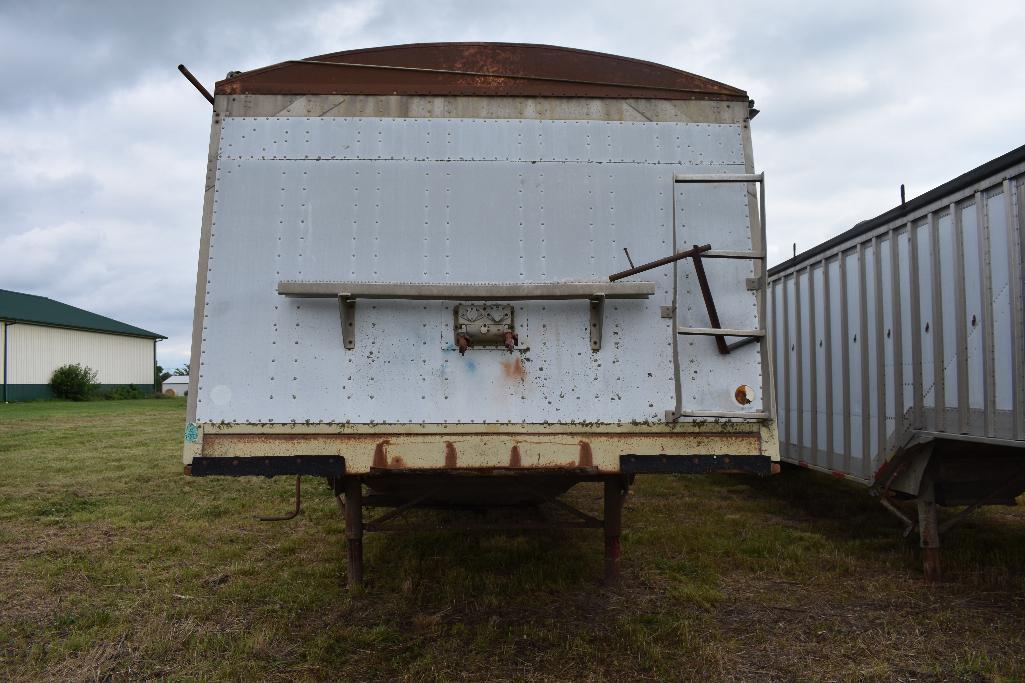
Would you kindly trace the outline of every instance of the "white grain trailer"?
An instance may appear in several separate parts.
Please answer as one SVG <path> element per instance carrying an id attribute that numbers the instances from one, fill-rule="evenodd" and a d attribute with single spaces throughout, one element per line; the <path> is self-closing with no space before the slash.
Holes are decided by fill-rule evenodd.
<path id="1" fill-rule="evenodd" d="M 764 332 L 764 229 L 760 175 L 754 173 L 749 125 L 753 110 L 743 90 L 649 62 L 558 47 L 485 43 L 411 45 L 342 52 L 230 75 L 216 85 L 204 209 L 184 462 L 188 475 L 313 475 L 326 477 L 346 509 L 350 583 L 361 581 L 363 531 L 392 531 L 396 516 L 413 506 L 552 505 L 567 512 L 556 496 L 580 481 L 604 481 L 604 520 L 573 509 L 561 526 L 605 528 L 607 576 L 618 573 L 620 505 L 635 473 L 736 471 L 769 474 L 778 459 Z M 363 507 L 398 506 L 374 520 L 363 520 Z M 514 528 L 539 526 L 526 516 Z"/>
<path id="2" fill-rule="evenodd" d="M 926 576 L 939 578 L 939 534 L 982 504 L 1011 504 L 1025 489 L 1025 347 L 1023 340 L 1023 200 L 1025 196 L 1025 147 L 1018 148 L 769 270 L 772 339 L 782 457 L 786 461 L 863 483 L 906 524 L 906 533 L 919 528 Z M 940 526 L 937 505 L 969 507 Z M 899 499 L 917 500 L 917 522 L 893 504 Z"/>

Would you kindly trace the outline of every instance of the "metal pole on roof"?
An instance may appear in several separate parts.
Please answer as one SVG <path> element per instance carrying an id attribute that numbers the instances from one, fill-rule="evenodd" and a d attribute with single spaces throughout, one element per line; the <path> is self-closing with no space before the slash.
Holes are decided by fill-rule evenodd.
<path id="1" fill-rule="evenodd" d="M 212 106 L 214 103 L 214 97 L 188 69 L 183 64 L 179 64 L 177 68 L 185 77 L 210 103 Z"/>

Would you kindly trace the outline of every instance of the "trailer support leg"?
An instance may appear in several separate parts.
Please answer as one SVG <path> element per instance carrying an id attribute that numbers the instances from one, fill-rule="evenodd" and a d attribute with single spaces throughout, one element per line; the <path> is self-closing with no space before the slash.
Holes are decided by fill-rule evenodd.
<path id="1" fill-rule="evenodd" d="M 362 483 L 358 477 L 346 477 L 344 482 L 346 535 L 348 550 L 348 583 L 349 587 L 363 586 L 363 506 Z"/>
<path id="2" fill-rule="evenodd" d="M 922 480 L 917 501 L 919 523 L 920 543 L 922 550 L 923 572 L 927 582 L 940 582 L 940 538 L 938 512 L 938 506 L 935 499 L 935 487 L 931 473 L 927 471 Z"/>
<path id="3" fill-rule="evenodd" d="M 623 483 L 619 478 L 611 477 L 604 480 L 604 579 L 606 584 L 614 584 L 618 582 L 620 577 L 620 541 L 624 487 Z"/>

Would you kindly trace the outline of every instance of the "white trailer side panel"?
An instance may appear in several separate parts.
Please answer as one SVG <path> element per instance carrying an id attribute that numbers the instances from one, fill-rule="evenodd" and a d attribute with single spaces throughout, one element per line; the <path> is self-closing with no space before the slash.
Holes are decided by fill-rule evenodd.
<path id="1" fill-rule="evenodd" d="M 378 300 L 358 303 L 356 349 L 343 349 L 336 301 L 285 298 L 275 293 L 279 280 L 442 282 L 546 282 L 603 279 L 626 267 L 625 246 L 636 264 L 670 254 L 675 245 L 710 242 L 715 249 L 752 250 L 746 187 L 674 187 L 673 173 L 744 173 L 743 125 L 642 122 L 380 118 L 229 117 L 221 124 L 197 390 L 196 422 L 591 422 L 660 421 L 675 402 L 674 370 L 679 365 L 685 408 L 761 412 L 762 396 L 743 408 L 734 399 L 738 384 L 762 387 L 758 344 L 721 357 L 709 336 L 679 344 L 679 358 L 672 357 L 675 325 L 709 326 L 685 265 L 681 263 L 679 321 L 661 317 L 661 308 L 673 304 L 673 268 L 667 267 L 634 278 L 655 281 L 658 293 L 649 299 L 606 302 L 602 351 L 591 352 L 587 301 L 516 302 L 514 315 L 523 351 L 473 349 L 461 357 L 452 339 L 453 302 Z M 720 260 L 706 266 L 723 327 L 756 328 L 757 293 L 746 288 L 753 262 Z M 677 212 L 677 236 L 672 233 L 674 204 Z"/>

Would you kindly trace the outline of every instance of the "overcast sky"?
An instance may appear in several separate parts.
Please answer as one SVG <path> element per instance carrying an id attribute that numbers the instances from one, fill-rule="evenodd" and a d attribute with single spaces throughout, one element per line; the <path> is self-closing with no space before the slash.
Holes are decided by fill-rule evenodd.
<path id="1" fill-rule="evenodd" d="M 210 107 L 175 69 L 183 61 L 209 88 L 229 70 L 246 70 L 285 60 L 359 47 L 428 41 L 501 41 L 557 44 L 647 59 L 707 76 L 747 90 L 762 111 L 753 124 L 755 166 L 767 173 L 770 264 L 789 256 L 793 241 L 803 250 L 897 204 L 902 181 L 912 197 L 1025 142 L 1025 2 L 1001 2 L 748 2 L 496 2 L 455 0 L 318 2 L 2 2 L 0 15 L 0 287 L 44 295 L 170 336 L 158 345 L 159 363 L 172 368 L 188 359 Z"/>

